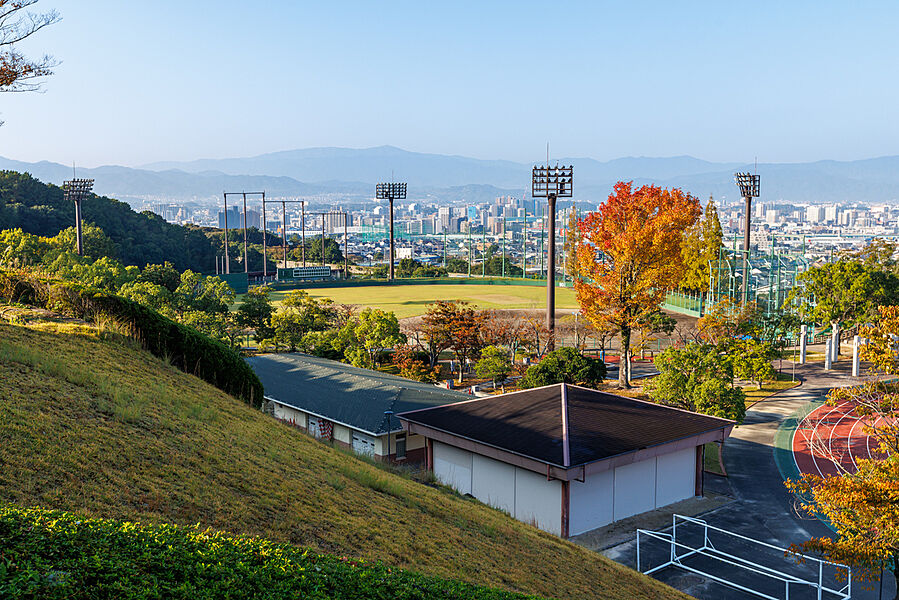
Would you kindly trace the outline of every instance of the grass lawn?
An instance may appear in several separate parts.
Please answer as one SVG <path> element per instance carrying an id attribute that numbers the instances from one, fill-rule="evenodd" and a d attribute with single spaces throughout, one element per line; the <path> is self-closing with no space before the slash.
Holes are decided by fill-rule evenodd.
<path id="1" fill-rule="evenodd" d="M 465 300 L 481 308 L 500 308 L 537 309 L 546 307 L 546 288 L 537 286 L 465 285 L 421 285 L 367 286 L 335 288 L 312 288 L 307 290 L 312 297 L 328 297 L 338 303 L 372 307 L 394 312 L 399 319 L 424 314 L 426 305 L 439 300 Z M 561 309 L 573 309 L 578 307 L 573 288 L 556 288 L 556 308 Z M 277 304 L 287 291 L 275 291 L 270 295 Z"/>
<path id="2" fill-rule="evenodd" d="M 0 322 L 0 503 L 71 511 L 82 515 L 148 523 L 172 523 L 256 536 L 336 555 L 361 558 L 434 576 L 563 599 L 600 598 L 611 600 L 686 598 L 681 593 L 597 554 L 513 519 L 502 512 L 423 480 L 391 472 L 317 441 L 147 353 L 87 326 L 50 324 L 22 326 Z"/>
<path id="3" fill-rule="evenodd" d="M 759 390 L 755 384 L 746 385 L 742 388 L 746 396 L 746 404 L 747 408 L 751 405 L 767 398 L 775 393 L 798 386 L 801 383 L 797 380 L 793 382 L 791 373 L 778 373 L 775 381 L 771 382 L 766 382 Z"/>

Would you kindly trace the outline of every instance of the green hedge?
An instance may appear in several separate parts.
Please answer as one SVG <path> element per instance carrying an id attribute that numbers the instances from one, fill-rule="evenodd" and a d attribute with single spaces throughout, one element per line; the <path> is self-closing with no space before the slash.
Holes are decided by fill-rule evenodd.
<path id="1" fill-rule="evenodd" d="M 215 531 L 168 525 L 151 525 L 80 517 L 75 514 L 7 505 L 0 507 L 0 597 L 10 600 L 44 599 L 193 600 L 247 598 L 272 600 L 361 599 L 421 600 L 428 599 L 510 599 L 528 596 L 413 573 L 375 563 L 318 554 L 307 549 L 246 537 L 234 537 Z"/>
<path id="2" fill-rule="evenodd" d="M 42 307 L 90 322 L 96 322 L 100 319 L 109 319 L 127 328 L 129 334 L 139 339 L 149 352 L 170 362 L 182 370 L 192 374 L 257 408 L 263 404 L 263 387 L 257 376 L 237 352 L 218 341 L 163 316 L 157 312 L 133 301 L 75 283 L 47 279 L 25 272 L 0 271 L 0 299 Z"/>

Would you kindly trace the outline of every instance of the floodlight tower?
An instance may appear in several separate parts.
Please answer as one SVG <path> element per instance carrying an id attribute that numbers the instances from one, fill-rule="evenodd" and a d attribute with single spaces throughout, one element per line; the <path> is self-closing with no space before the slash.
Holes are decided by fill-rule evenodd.
<path id="1" fill-rule="evenodd" d="M 376 185 L 376 199 L 387 199 L 389 203 L 390 231 L 389 238 L 390 247 L 389 250 L 389 281 L 394 281 L 394 262 L 395 258 L 394 235 L 394 199 L 405 199 L 407 194 L 407 183 L 391 183 L 380 183 Z"/>
<path id="2" fill-rule="evenodd" d="M 547 303 L 546 326 L 550 333 L 550 342 L 548 347 L 551 351 L 554 347 L 555 325 L 555 231 L 556 199 L 560 197 L 572 197 L 573 181 L 573 166 L 559 166 L 551 167 L 547 164 L 546 166 L 534 166 L 532 174 L 532 198 L 547 198 L 548 230 L 547 259 Z"/>
<path id="3" fill-rule="evenodd" d="M 751 206 L 753 197 L 759 197 L 760 181 L 760 175 L 740 172 L 739 172 L 735 174 L 735 180 L 740 189 L 741 194 L 745 201 L 744 236 L 743 251 L 744 249 L 743 264 L 742 300 L 744 303 L 748 302 L 748 283 L 749 275 L 748 270 L 749 264 L 750 242 Z"/>
<path id="4" fill-rule="evenodd" d="M 81 205 L 82 199 L 91 192 L 94 183 L 94 179 L 77 179 L 65 181 L 62 187 L 65 193 L 65 200 L 75 202 L 76 224 L 76 246 L 78 255 L 83 255 L 82 226 Z"/>

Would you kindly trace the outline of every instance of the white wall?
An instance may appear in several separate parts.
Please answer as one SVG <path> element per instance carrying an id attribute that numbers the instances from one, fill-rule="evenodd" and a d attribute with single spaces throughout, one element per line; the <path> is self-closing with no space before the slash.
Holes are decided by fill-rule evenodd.
<path id="1" fill-rule="evenodd" d="M 570 495 L 569 534 L 573 536 L 608 524 L 613 521 L 614 483 L 614 470 L 609 470 L 586 477 L 584 482 L 571 481 L 569 491 Z"/>
<path id="2" fill-rule="evenodd" d="M 657 458 L 656 480 L 656 507 L 661 507 L 691 497 L 695 495 L 696 457 L 696 447 L 681 450 L 670 454 L 662 455 Z"/>
<path id="3" fill-rule="evenodd" d="M 616 521 L 630 516 L 651 510 L 655 508 L 656 458 L 646 460 L 618 467 L 614 471 L 614 503 L 613 514 Z"/>
<path id="4" fill-rule="evenodd" d="M 473 453 L 443 443 L 433 442 L 433 452 L 434 474 L 441 482 L 452 487 L 463 494 L 472 494 L 472 469 Z"/>
<path id="5" fill-rule="evenodd" d="M 541 529 L 557 535 L 561 535 L 561 507 L 562 489 L 561 482 L 557 480 L 547 481 L 546 476 L 515 467 L 515 507 L 514 518 L 527 523 L 535 523 Z"/>
<path id="6" fill-rule="evenodd" d="M 515 492 L 516 470 L 514 466 L 479 455 L 473 453 L 472 476 L 472 495 L 487 504 L 506 511 L 512 516 L 515 512 Z"/>
<path id="7" fill-rule="evenodd" d="M 527 523 L 536 524 L 539 528 L 557 535 L 561 533 L 561 482 L 557 480 L 547 481 L 546 477 L 508 464 L 442 443 L 434 441 L 433 447 L 434 473 L 438 480 L 464 494 L 469 494 L 485 503 L 508 512 L 517 519 Z"/>

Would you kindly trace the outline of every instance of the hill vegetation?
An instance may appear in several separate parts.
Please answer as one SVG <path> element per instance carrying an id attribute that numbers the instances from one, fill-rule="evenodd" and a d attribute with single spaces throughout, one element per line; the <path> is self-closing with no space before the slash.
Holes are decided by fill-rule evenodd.
<path id="1" fill-rule="evenodd" d="M 5 407 L 0 429 L 0 501 L 70 511 L 94 517 L 199 526 L 309 547 L 315 551 L 382 562 L 438 577 L 561 598 L 682 598 L 680 593 L 593 553 L 515 520 L 502 513 L 436 485 L 395 474 L 305 436 L 138 348 L 129 338 L 99 327 L 44 316 L 37 318 L 32 310 L 9 307 L 0 309 L 7 322 L 0 322 L 0 403 Z"/>
<path id="2" fill-rule="evenodd" d="M 98 225 L 115 244 L 117 258 L 127 265 L 141 266 L 169 261 L 179 270 L 209 271 L 214 268 L 216 255 L 221 252 L 221 235 L 209 237 L 204 229 L 193 226 L 182 226 L 171 224 L 152 212 L 136 213 L 128 204 L 106 197 L 91 195 L 82 201 L 82 212 L 84 221 Z M 42 183 L 28 174 L 11 171 L 0 171 L 0 230 L 20 228 L 27 233 L 51 238 L 75 223 L 74 203 L 64 201 L 64 191 L 59 187 Z"/>

